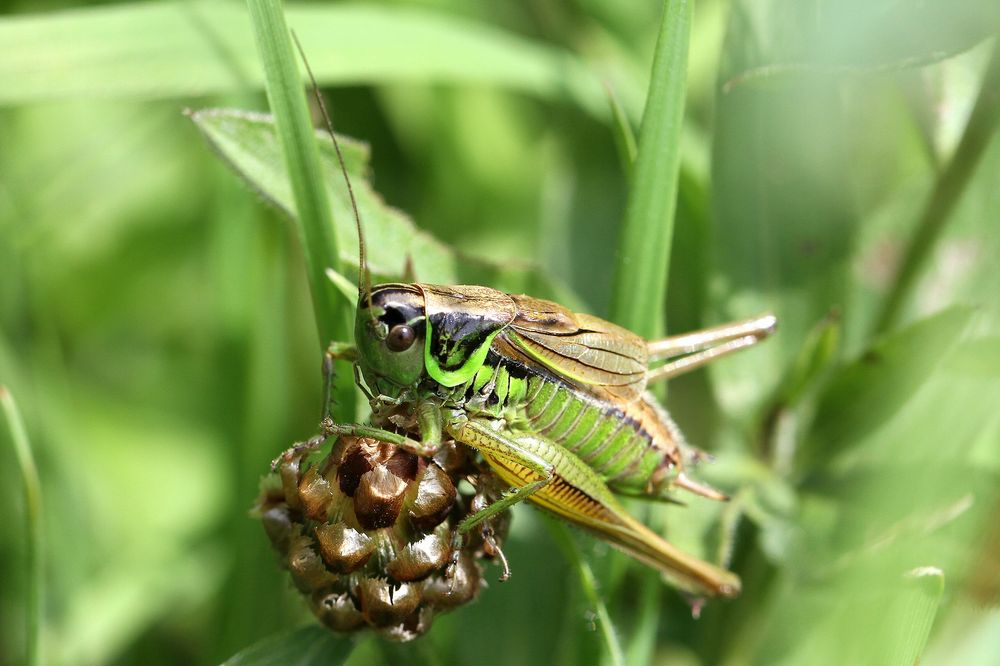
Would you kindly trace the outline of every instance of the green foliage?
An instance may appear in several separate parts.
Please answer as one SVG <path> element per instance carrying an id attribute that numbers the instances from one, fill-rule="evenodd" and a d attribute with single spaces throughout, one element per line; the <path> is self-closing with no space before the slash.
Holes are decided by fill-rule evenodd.
<path id="1" fill-rule="evenodd" d="M 865 435 L 888 421 L 912 396 L 932 374 L 939 364 L 961 341 L 972 315 L 968 308 L 955 307 L 939 313 L 872 345 L 859 359 L 838 369 L 819 399 L 813 430 L 814 441 L 803 450 L 803 454 L 829 458 L 862 441 Z"/>
<path id="2" fill-rule="evenodd" d="M 726 85 L 735 86 L 754 78 L 789 75 L 810 76 L 818 72 L 883 71 L 931 64 L 960 53 L 991 37 L 1000 25 L 1000 8 L 996 4 L 970 0 L 951 2 L 928 2 L 910 5 L 883 0 L 821 0 L 808 6 L 791 0 L 755 0 L 739 4 L 737 12 L 751 22 L 754 41 L 749 53 L 745 53 L 739 69 L 728 73 Z"/>
<path id="3" fill-rule="evenodd" d="M 334 666 L 345 662 L 350 655 L 353 647 L 349 637 L 335 635 L 319 625 L 312 625 L 269 638 L 243 650 L 224 662 L 224 666 L 265 666 L 276 665 L 299 666 Z"/>
<path id="4" fill-rule="evenodd" d="M 376 278 L 399 278 L 403 273 L 408 257 L 419 280 L 434 283 L 493 284 L 510 291 L 522 291 L 555 297 L 557 290 L 536 267 L 509 261 L 501 262 L 488 258 L 464 257 L 452 248 L 417 228 L 406 214 L 387 205 L 371 186 L 369 179 L 369 150 L 367 146 L 343 136 L 340 143 L 357 201 L 365 235 L 370 239 L 367 249 L 368 266 Z M 289 216 L 295 215 L 287 171 L 282 166 L 281 154 L 273 122 L 269 116 L 234 110 L 203 110 L 190 113 L 192 119 L 221 157 L 260 195 Z M 313 135 L 322 155 L 323 179 L 333 211 L 333 227 L 341 263 L 357 268 L 358 263 L 358 235 L 346 185 L 330 138 L 324 129 Z"/>
<path id="5" fill-rule="evenodd" d="M 279 164 L 284 164 L 294 203 L 294 216 L 305 258 L 317 326 L 320 340 L 345 339 L 349 334 L 350 303 L 337 298 L 335 290 L 326 277 L 326 270 L 340 271 L 338 246 L 320 164 L 318 151 L 306 101 L 301 93 L 302 84 L 298 74 L 296 59 L 281 3 L 251 0 L 248 4 L 256 42 L 265 73 L 265 86 L 269 103 L 274 113 L 275 127 L 282 154 Z"/>
<path id="6" fill-rule="evenodd" d="M 8 18 L 0 27 L 0 103 L 7 104 L 90 97 L 162 99 L 240 92 L 265 83 L 245 5 L 227 0 L 223 2 L 139 2 L 78 11 Z M 288 3 L 287 24 L 299 34 L 319 81 L 324 84 L 403 83 L 491 84 L 554 99 L 564 98 L 602 117 L 606 112 L 598 79 L 573 53 L 453 15 L 416 8 L 364 5 L 321 6 L 309 3 Z"/>
<path id="7" fill-rule="evenodd" d="M 664 332 L 663 302 L 665 298 L 680 165 L 680 141 L 683 122 L 689 37 L 694 5 L 687 0 L 667 0 L 663 5 L 663 15 L 656 45 L 647 98 L 631 180 L 618 253 L 610 313 L 612 320 L 650 339 L 662 336 Z"/>
<path id="8" fill-rule="evenodd" d="M 687 507 L 632 505 L 646 522 L 688 551 L 732 563 L 746 584 L 739 600 L 709 604 L 695 622 L 686 602 L 651 575 L 583 535 L 553 537 L 531 509 L 518 508 L 507 550 L 514 577 L 484 590 L 476 603 L 439 619 L 429 636 L 405 647 L 332 636 L 314 627 L 247 511 L 270 460 L 289 443 L 312 434 L 320 408 L 319 347 L 304 258 L 328 249 L 302 245 L 288 218 L 295 209 L 289 170 L 269 116 L 236 110 L 182 112 L 185 107 L 267 110 L 263 73 L 245 6 L 218 2 L 133 3 L 0 18 L 0 381 L 18 398 L 37 461 L 45 512 L 30 543 L 17 528 L 0 532 L 0 662 L 22 660 L 38 587 L 22 572 L 45 567 L 43 638 L 48 663 L 508 663 L 610 663 L 609 636 L 629 663 L 996 664 L 998 542 L 994 515 L 1000 499 L 1000 321 L 999 142 L 990 115 L 971 107 L 991 103 L 985 78 L 998 20 L 996 2 L 713 0 L 696 3 L 686 61 L 651 79 L 657 46 L 662 7 L 655 3 L 465 3 L 448 0 L 429 6 L 292 4 L 286 9 L 332 106 L 338 130 L 366 142 L 343 142 L 377 275 L 397 278 L 409 254 L 421 280 L 473 282 L 550 297 L 607 317 L 630 183 L 658 197 L 658 219 L 633 216 L 671 241 L 667 209 L 675 205 L 665 318 L 672 332 L 773 310 L 780 332 L 764 345 L 671 384 L 668 406 L 691 440 L 716 455 L 696 473 L 732 494 L 728 506 L 692 500 Z M 318 135 L 320 162 L 337 254 L 319 262 L 356 267 L 356 235 L 329 139 Z M 0 446 L 0 522 L 25 523 L 20 469 L 11 447 Z M 636 302 L 658 312 L 661 266 L 641 266 Z M 621 161 L 633 127 L 641 127 L 635 172 L 627 176 Z M 653 107 L 669 132 L 638 116 Z M 664 166 L 642 174 L 643 153 Z M 604 81 L 621 104 L 609 108 Z"/>
<path id="9" fill-rule="evenodd" d="M 4 385 L 0 385 L 0 413 L 3 417 L 4 440 L 9 440 L 16 457 L 24 489 L 23 496 L 25 511 L 25 552 L 27 563 L 26 579 L 27 587 L 25 610 L 25 663 L 31 666 L 44 663 L 41 639 L 41 632 L 44 615 L 42 600 L 44 596 L 44 558 L 41 490 L 36 466 L 22 416 L 13 397 Z"/>

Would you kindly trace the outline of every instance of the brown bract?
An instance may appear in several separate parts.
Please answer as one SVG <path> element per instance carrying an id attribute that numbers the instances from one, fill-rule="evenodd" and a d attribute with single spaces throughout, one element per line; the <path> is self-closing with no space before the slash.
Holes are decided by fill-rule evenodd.
<path id="1" fill-rule="evenodd" d="M 327 457 L 311 465 L 305 462 L 306 450 L 283 456 L 279 469 L 264 480 L 256 509 L 268 536 L 297 589 L 307 597 L 311 610 L 322 623 L 334 631 L 354 631 L 372 627 L 391 640 L 407 641 L 427 632 L 436 614 L 472 601 L 484 585 L 482 562 L 496 557 L 509 520 L 506 514 L 485 523 L 460 539 L 456 539 L 456 525 L 476 508 L 492 500 L 503 487 L 487 468 L 474 464 L 463 448 L 445 444 L 434 459 L 422 458 L 384 442 L 366 438 L 341 436 Z M 463 495 L 457 488 L 460 480 L 468 480 L 477 492 Z"/>

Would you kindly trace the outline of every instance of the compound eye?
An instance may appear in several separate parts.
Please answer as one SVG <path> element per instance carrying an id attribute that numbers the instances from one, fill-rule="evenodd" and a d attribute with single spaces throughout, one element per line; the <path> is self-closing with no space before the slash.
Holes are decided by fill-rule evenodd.
<path id="1" fill-rule="evenodd" d="M 386 345 L 391 351 L 398 352 L 405 351 L 411 347 L 415 340 L 415 334 L 413 328 L 405 324 L 397 324 L 389 330 L 386 340 Z"/>

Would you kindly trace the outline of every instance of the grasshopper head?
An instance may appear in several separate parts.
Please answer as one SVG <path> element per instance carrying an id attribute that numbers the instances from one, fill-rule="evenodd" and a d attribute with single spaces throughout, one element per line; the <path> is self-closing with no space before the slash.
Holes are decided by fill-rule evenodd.
<path id="1" fill-rule="evenodd" d="M 355 336 L 361 360 L 361 366 L 367 377 L 377 385 L 388 382 L 397 387 L 407 387 L 415 385 L 421 378 L 424 372 L 424 338 L 426 327 L 425 300 L 422 292 L 414 286 L 403 284 L 374 285 L 369 296 L 359 298 L 355 326 Z"/>

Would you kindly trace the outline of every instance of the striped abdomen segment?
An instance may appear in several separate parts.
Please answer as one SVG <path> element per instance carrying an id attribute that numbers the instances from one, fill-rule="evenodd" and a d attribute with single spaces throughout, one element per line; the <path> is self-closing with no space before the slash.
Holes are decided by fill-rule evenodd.
<path id="1" fill-rule="evenodd" d="M 592 469 L 604 480 L 615 488 L 649 492 L 657 490 L 678 462 L 678 433 L 666 413 L 645 397 L 623 406 L 613 405 L 593 399 L 545 376 L 532 375 L 527 378 L 527 390 L 522 409 L 533 430 L 572 452 Z"/>

